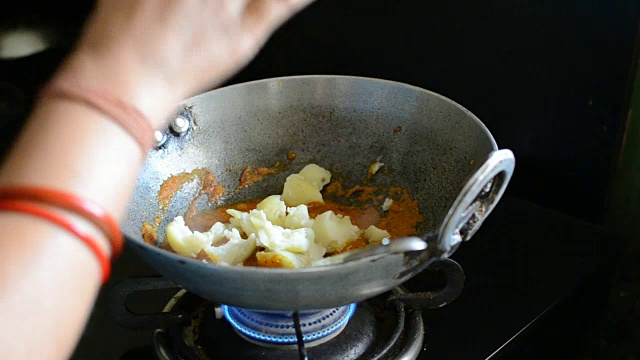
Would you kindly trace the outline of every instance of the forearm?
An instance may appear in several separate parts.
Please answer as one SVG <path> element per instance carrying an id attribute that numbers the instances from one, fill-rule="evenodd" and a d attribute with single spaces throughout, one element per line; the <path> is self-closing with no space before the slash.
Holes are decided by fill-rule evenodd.
<path id="1" fill-rule="evenodd" d="M 28 215 L 0 212 L 0 229 L 4 229 L 0 244 L 0 306 L 3 310 L 3 320 L 0 324 L 0 346 L 2 358 L 20 358 L 55 359 L 66 358 L 72 350 L 84 325 L 100 284 L 101 274 L 93 253 L 75 237 L 56 225 Z M 116 218 L 122 215 L 144 156 L 135 141 L 118 126 L 98 112 L 81 104 L 55 99 L 40 103 L 30 118 L 22 135 L 0 171 L 0 184 L 26 184 L 68 191 L 96 202 Z M 107 241 L 100 232 L 87 222 L 77 217 L 71 219 L 91 233 L 108 250 Z M 25 318 L 25 308 L 30 313 Z"/>
<path id="2" fill-rule="evenodd" d="M 0 170 L 0 184 L 26 184 L 53 188 L 74 193 L 98 203 L 115 217 L 120 217 L 128 200 L 127 195 L 134 185 L 139 167 L 143 160 L 143 155 L 135 141 L 115 123 L 97 111 L 82 104 L 62 99 L 48 99 L 38 105 L 28 122 L 22 134 Z"/>
<path id="3" fill-rule="evenodd" d="M 222 81 L 250 59 L 259 49 L 270 33 L 290 16 L 311 0 L 225 0 L 160 2 L 152 0 L 122 1 L 99 1 L 75 53 L 56 75 L 97 91 L 105 91 L 129 103 L 146 115 L 156 129 L 171 114 L 172 106 L 179 100 Z M 100 284 L 100 268 L 95 255 L 81 241 L 58 226 L 33 216 L 6 212 L 0 212 L 0 299 L 0 359 L 56 359 L 68 357 L 78 339 Z M 145 155 L 131 136 L 99 111 L 77 102 L 51 98 L 38 104 L 22 134 L 0 170 L 0 186 L 8 184 L 38 186 L 69 192 L 95 202 L 118 220 L 122 217 Z M 110 250 L 107 241 L 98 229 L 80 217 L 64 214 L 96 238 L 104 249 Z"/>

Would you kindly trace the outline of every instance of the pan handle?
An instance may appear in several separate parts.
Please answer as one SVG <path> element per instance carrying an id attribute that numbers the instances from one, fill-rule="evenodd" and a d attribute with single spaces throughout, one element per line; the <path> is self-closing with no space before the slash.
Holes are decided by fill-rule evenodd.
<path id="1" fill-rule="evenodd" d="M 126 328 L 144 330 L 163 328 L 169 328 L 188 323 L 190 317 L 187 312 L 179 311 L 162 312 L 147 314 L 141 314 L 133 312 L 127 307 L 126 302 L 128 296 L 134 293 L 142 291 L 166 289 L 181 289 L 181 287 L 163 277 L 146 277 L 144 278 L 131 278 L 118 283 L 109 291 L 108 298 L 110 312 L 113 319 L 120 325 Z"/>
<path id="2" fill-rule="evenodd" d="M 467 182 L 451 207 L 440 228 L 439 232 L 438 247 L 442 257 L 448 257 L 453 254 L 462 241 L 467 241 L 472 237 L 492 211 L 502 196 L 512 176 L 515 165 L 515 158 L 512 152 L 506 148 L 501 150 L 493 151 L 482 165 L 471 177 Z"/>
<path id="3" fill-rule="evenodd" d="M 396 292 L 388 299 L 391 301 L 398 301 L 404 304 L 407 308 L 422 310 L 428 310 L 440 308 L 454 301 L 462 292 L 466 278 L 464 271 L 460 265 L 454 260 L 447 258 L 441 258 L 433 261 L 427 268 L 428 271 L 442 272 L 446 278 L 446 285 L 444 289 L 437 291 L 418 292 L 412 293 L 405 291 Z"/>

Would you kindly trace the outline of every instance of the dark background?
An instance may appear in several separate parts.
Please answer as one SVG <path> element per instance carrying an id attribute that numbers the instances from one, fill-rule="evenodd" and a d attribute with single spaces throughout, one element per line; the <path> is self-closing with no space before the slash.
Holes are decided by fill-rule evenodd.
<path id="1" fill-rule="evenodd" d="M 493 133 L 500 147 L 512 149 L 516 155 L 517 167 L 511 187 L 512 193 L 594 222 L 600 222 L 603 218 L 609 181 L 617 153 L 631 66 L 640 8 L 638 1 L 620 1 L 614 6 L 611 1 L 364 1 L 320 1 L 277 34 L 252 64 L 231 81 L 243 81 L 264 77 L 311 73 L 360 75 L 395 80 L 423 87 L 450 97 L 475 113 Z"/>
<path id="2" fill-rule="evenodd" d="M 624 122 L 640 13 L 640 2 L 636 0 L 612 1 L 551 1 L 499 0 L 489 1 L 455 0 L 451 1 L 319 0 L 276 33 L 253 62 L 227 83 L 234 83 L 277 76 L 305 74 L 345 74 L 390 79 L 419 86 L 442 94 L 465 106 L 479 117 L 493 133 L 500 147 L 513 149 L 518 165 L 509 191 L 513 194 L 592 222 L 602 223 L 605 213 L 610 180 L 617 156 Z M 28 107 L 30 96 L 57 64 L 75 38 L 92 3 L 44 3 L 23 0 L 20 4 L 2 5 L 1 29 L 31 26 L 44 28 L 62 47 L 29 58 L 0 62 L 0 91 L 14 93 L 13 100 L 0 105 L 5 123 L 15 127 Z M 26 101 L 17 100 L 13 86 L 19 87 Z"/>

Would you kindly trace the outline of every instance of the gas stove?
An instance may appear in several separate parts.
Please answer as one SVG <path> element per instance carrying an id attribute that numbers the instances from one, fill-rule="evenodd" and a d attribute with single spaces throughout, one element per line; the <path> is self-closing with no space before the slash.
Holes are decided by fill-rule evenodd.
<path id="1" fill-rule="evenodd" d="M 405 291 L 400 288 L 360 303 L 329 309 L 296 313 L 243 309 L 211 303 L 183 290 L 178 290 L 165 306 L 162 313 L 151 316 L 133 315 L 116 306 L 115 316 L 121 324 L 151 327 L 151 355 L 163 360 L 232 358 L 255 359 L 416 359 L 422 349 L 424 328 L 420 311 L 406 307 L 401 302 L 391 300 L 393 296 Z M 153 287 L 157 289 L 176 286 L 161 278 L 142 278 L 120 284 L 120 291 Z M 129 292 L 118 291 L 118 298 Z"/>
<path id="2" fill-rule="evenodd" d="M 288 313 L 266 312 L 209 303 L 163 278 L 128 250 L 116 263 L 112 279 L 103 289 L 73 359 L 297 359 L 306 356 L 311 359 L 435 359 L 536 358 L 550 354 L 553 342 L 561 342 L 568 353 L 577 346 L 585 346 L 585 335 L 595 324 L 606 296 L 608 275 L 620 245 L 618 239 L 601 228 L 507 195 L 475 236 L 454 254 L 452 268 L 458 267 L 457 276 L 450 276 L 441 268 L 427 269 L 394 290 L 363 302 L 315 312 Z M 299 347 L 301 337 L 305 347 Z"/>
<path id="3" fill-rule="evenodd" d="M 230 358 L 237 356 L 248 359 L 416 359 L 422 350 L 424 329 L 421 311 L 443 307 L 457 298 L 464 287 L 465 275 L 459 264 L 451 259 L 443 259 L 435 262 L 424 272 L 422 288 L 431 290 L 411 292 L 401 286 L 368 300 L 327 309 L 308 311 L 270 311 L 255 309 L 248 309 L 210 302 L 190 293 L 163 277 L 143 277 L 126 279 L 115 284 L 110 290 L 108 303 L 111 317 L 124 328 L 152 330 L 151 346 L 156 357 L 164 360 Z M 175 291 L 159 313 L 142 313 L 131 308 L 137 307 L 129 301 L 132 295 L 139 294 L 148 297 L 163 290 Z M 327 289 L 329 297 L 331 289 Z"/>

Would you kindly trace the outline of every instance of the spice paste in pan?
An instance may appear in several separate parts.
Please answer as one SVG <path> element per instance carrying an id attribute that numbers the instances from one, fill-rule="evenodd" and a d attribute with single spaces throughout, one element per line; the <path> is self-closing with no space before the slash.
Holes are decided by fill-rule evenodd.
<path id="1" fill-rule="evenodd" d="M 314 202 L 307 204 L 309 217 L 313 219 L 321 213 L 332 211 L 337 215 L 349 216 L 351 220 L 361 231 L 373 225 L 388 232 L 391 239 L 407 236 L 418 235 L 418 229 L 424 220 L 419 211 L 417 200 L 411 198 L 407 190 L 400 187 L 382 187 L 358 185 L 346 189 L 341 181 L 333 180 L 321 191 L 325 203 Z M 211 203 L 219 198 L 225 191 L 223 187 L 217 183 L 210 171 L 202 169 L 170 177 L 162 185 L 157 198 L 163 213 L 175 195 L 183 185 L 191 181 L 198 180 L 203 189 L 184 214 L 184 222 L 192 231 L 205 232 L 217 222 L 228 223 L 231 217 L 226 210 L 233 209 L 245 212 L 255 209 L 262 199 L 258 199 L 212 207 L 201 211 L 194 206 L 201 196 L 207 196 Z M 260 180 L 264 176 L 274 172 L 274 168 L 255 168 L 247 167 L 243 173 L 244 186 L 250 185 L 254 179 Z M 145 242 L 158 245 L 157 228 L 162 219 L 161 213 L 152 224 L 143 223 L 142 232 Z M 369 245 L 362 232 L 359 238 L 346 243 L 343 247 L 325 255 L 327 256 L 355 249 Z M 245 266 L 271 266 L 266 262 L 259 264 L 256 258 L 256 251 L 241 263 Z M 204 261 L 208 261 L 207 255 L 202 251 L 195 257 Z M 166 240 L 159 245 L 167 250 L 172 251 Z M 270 264 L 277 267 L 281 264 Z"/>

